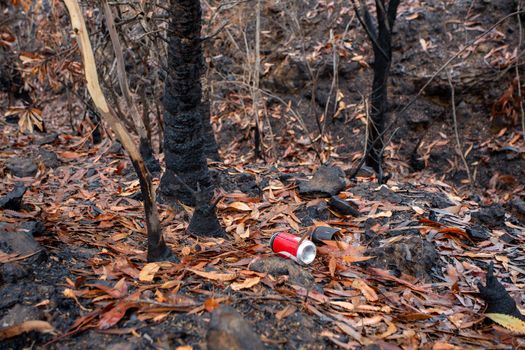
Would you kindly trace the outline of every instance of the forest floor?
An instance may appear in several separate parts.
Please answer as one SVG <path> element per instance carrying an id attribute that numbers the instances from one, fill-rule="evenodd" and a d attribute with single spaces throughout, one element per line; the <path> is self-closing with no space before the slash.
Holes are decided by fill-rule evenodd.
<path id="1" fill-rule="evenodd" d="M 370 87 L 372 51 L 347 2 L 272 2 L 262 7 L 262 35 L 261 124 L 264 159 L 257 159 L 253 150 L 253 94 L 245 85 L 251 68 L 243 63 L 250 60 L 235 44 L 253 41 L 254 23 L 250 6 L 225 10 L 224 14 L 234 24 L 242 18 L 248 24 L 244 31 L 220 33 L 208 44 L 213 120 L 223 162 L 209 163 L 224 197 L 217 212 L 227 233 L 227 239 L 200 239 L 184 234 L 192 208 L 179 211 L 160 205 L 160 213 L 166 241 L 182 262 L 149 264 L 145 261 L 146 237 L 138 181 L 122 148 L 107 137 L 95 146 L 89 136 L 71 133 L 69 112 L 61 95 L 50 101 L 43 112 L 47 133 L 20 133 L 17 125 L 0 120 L 0 199 L 21 183 L 27 187 L 21 207 L 0 209 L 0 330 L 35 319 L 50 323 L 54 333 L 31 331 L 4 341 L 1 348 L 13 349 L 49 347 L 59 349 L 207 349 L 214 338 L 206 339 L 212 311 L 225 304 L 236 308 L 268 349 L 326 349 L 337 348 L 402 349 L 524 348 L 525 338 L 487 321 L 476 283 L 484 282 L 488 264 L 494 262 L 496 275 L 521 308 L 525 302 L 525 144 L 511 91 L 519 28 L 515 16 L 503 21 L 484 37 L 478 37 L 515 9 L 515 1 L 433 1 L 422 6 L 420 1 L 402 1 L 396 25 L 390 106 L 397 130 L 386 150 L 386 170 L 393 175 L 386 186 L 378 186 L 373 175 L 362 172 L 353 180 L 346 178 L 337 196 L 350 201 L 360 214 L 346 217 L 328 206 L 328 198 L 301 196 L 297 185 L 314 174 L 322 162 L 342 169 L 340 181 L 362 155 L 366 116 L 363 100 Z M 318 254 L 312 265 L 302 266 L 274 255 L 267 243 L 274 232 L 286 231 L 300 235 L 318 226 L 339 228 L 338 240 L 318 244 Z M 408 110 L 399 113 L 447 59 L 463 48 L 463 54 L 449 65 L 457 109 L 458 131 L 473 181 L 469 184 L 466 170 L 458 154 L 451 114 L 451 89 L 445 72 L 437 76 Z M 13 249 L 12 235 L 24 236 L 23 243 Z"/>

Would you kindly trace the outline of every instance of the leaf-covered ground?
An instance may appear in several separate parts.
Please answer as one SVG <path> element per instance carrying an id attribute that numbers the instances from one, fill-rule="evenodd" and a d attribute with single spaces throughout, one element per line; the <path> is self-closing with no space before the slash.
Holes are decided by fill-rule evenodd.
<path id="1" fill-rule="evenodd" d="M 106 137 L 102 143 L 94 146 L 88 132 L 77 137 L 70 130 L 70 115 L 75 114 L 60 97 L 49 101 L 43 109 L 46 133 L 21 133 L 17 125 L 0 121 L 0 197 L 5 195 L 21 182 L 28 187 L 20 210 L 0 209 L 0 233 L 33 231 L 40 246 L 26 253 L 0 250 L 0 328 L 37 320 L 48 322 L 55 332 L 44 333 L 48 326 L 33 324 L 35 330 L 4 341 L 3 347 L 16 349 L 49 344 L 50 348 L 167 349 L 206 349 L 210 312 L 227 303 L 239 311 L 269 349 L 381 348 L 386 349 L 518 348 L 525 345 L 523 337 L 486 321 L 476 283 L 484 282 L 488 264 L 494 262 L 496 275 L 521 307 L 524 301 L 525 270 L 524 250 L 525 215 L 519 201 L 524 199 L 524 144 L 510 93 L 517 38 L 515 19 L 504 21 L 451 65 L 458 96 L 458 125 L 463 148 L 474 179 L 473 187 L 466 185 L 466 173 L 457 152 L 450 116 L 450 93 L 445 75 L 433 82 L 412 108 L 397 118 L 398 131 L 387 149 L 387 167 L 394 177 L 380 188 L 369 173 L 360 173 L 338 196 L 353 202 L 360 216 L 341 216 L 328 208 L 328 199 L 300 197 L 296 183 L 311 176 L 323 160 L 348 171 L 361 154 L 365 118 L 363 96 L 369 90 L 371 51 L 347 2 L 330 4 L 320 1 L 289 3 L 274 1 L 262 8 L 264 78 L 260 95 L 264 161 L 255 159 L 253 149 L 253 97 L 249 88 L 249 56 L 234 46 L 254 38 L 251 6 L 241 3 L 220 13 L 233 23 L 206 48 L 210 58 L 214 122 L 224 162 L 209 164 L 224 196 L 217 211 L 227 234 L 227 239 L 203 239 L 185 235 L 191 208 L 172 209 L 161 206 L 161 218 L 167 243 L 181 259 L 180 263 L 145 263 L 145 232 L 138 180 L 119 146 Z M 391 97 L 394 112 L 401 110 L 442 63 L 514 9 L 514 1 L 472 3 L 403 1 L 397 26 Z M 301 235 L 320 225 L 340 228 L 339 241 L 319 243 L 316 261 L 305 267 L 275 256 L 267 245 L 272 234 L 282 230 Z M 325 114 L 327 132 L 319 138 L 315 117 Z M 336 89 L 331 62 L 335 46 L 339 59 Z M 14 161 L 26 177 L 13 176 Z M 309 68 L 318 80 L 314 85 Z"/>

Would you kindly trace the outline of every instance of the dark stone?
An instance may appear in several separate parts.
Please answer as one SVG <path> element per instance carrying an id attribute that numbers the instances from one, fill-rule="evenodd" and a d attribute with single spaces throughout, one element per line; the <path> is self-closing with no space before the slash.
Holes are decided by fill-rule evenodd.
<path id="1" fill-rule="evenodd" d="M 477 225 L 474 225 L 474 226 L 466 228 L 466 232 L 469 236 L 471 239 L 481 241 L 489 239 L 491 235 L 489 231 L 481 226 Z"/>
<path id="2" fill-rule="evenodd" d="M 513 214 L 523 223 L 525 223 L 525 201 L 517 197 L 511 201 L 511 209 Z"/>
<path id="3" fill-rule="evenodd" d="M 300 220 L 303 226 L 310 226 L 314 224 L 314 220 L 317 221 L 325 221 L 330 219 L 330 212 L 326 203 L 324 201 L 314 205 L 309 206 L 305 205 L 301 206 L 294 212 Z"/>
<path id="4" fill-rule="evenodd" d="M 289 276 L 289 283 L 300 286 L 308 289 L 317 288 L 313 276 L 306 270 L 302 267 L 298 265 L 291 260 L 281 257 L 273 256 L 259 259 L 249 265 L 249 269 L 253 271 L 267 273 L 275 277 L 286 275 Z"/>
<path id="5" fill-rule="evenodd" d="M 0 285 L 0 310 L 5 309 L 14 305 L 23 297 L 23 292 L 19 284 L 15 283 L 8 283 L 2 282 Z"/>
<path id="6" fill-rule="evenodd" d="M 406 120 L 408 125 L 412 127 L 422 125 L 427 127 L 431 120 L 431 117 L 427 114 L 422 111 L 415 110 L 410 113 L 406 113 Z"/>
<path id="7" fill-rule="evenodd" d="M 402 196 L 393 191 L 389 188 L 386 186 L 381 186 L 381 188 L 373 193 L 374 200 L 386 200 L 392 203 L 398 204 L 402 204 L 404 200 Z"/>
<path id="8" fill-rule="evenodd" d="M 42 137 L 35 141 L 36 144 L 38 145 L 42 145 L 51 144 L 57 141 L 58 139 L 58 134 L 56 133 L 51 133 Z"/>
<path id="9" fill-rule="evenodd" d="M 341 215 L 350 215 L 356 217 L 360 216 L 357 205 L 348 201 L 346 201 L 342 199 L 337 196 L 332 196 L 329 201 L 328 204 L 329 208 Z"/>
<path id="10" fill-rule="evenodd" d="M 206 337 L 207 345 L 207 350 L 261 350 L 265 349 L 259 337 L 252 329 L 247 321 L 232 307 L 224 305 L 213 311 Z"/>
<path id="11" fill-rule="evenodd" d="M 432 269 L 439 261 L 439 256 L 434 246 L 429 242 L 418 236 L 411 236 L 399 241 L 367 250 L 366 255 L 375 257 L 376 258 L 365 261 L 363 265 L 377 267 L 383 269 L 392 271 L 398 275 L 402 273 L 413 276 L 423 281 L 430 282 L 431 278 L 430 274 Z"/>
<path id="12" fill-rule="evenodd" d="M 21 230 L 17 232 L 2 232 L 0 235 L 0 251 L 9 254 L 18 254 L 19 256 L 32 255 L 23 261 L 27 263 L 35 263 L 43 261 L 45 257 L 45 252 L 38 242 L 34 239 L 32 234 L 24 230 Z"/>
<path id="13" fill-rule="evenodd" d="M 89 168 L 86 173 L 86 177 L 89 178 L 97 174 L 97 170 L 94 168 Z"/>
<path id="14" fill-rule="evenodd" d="M 210 169 L 210 174 L 212 178 L 212 182 L 218 187 L 221 187 L 225 192 L 230 193 L 236 191 L 240 191 L 246 194 L 251 197 L 261 197 L 262 193 L 261 187 L 257 182 L 255 175 L 248 173 L 232 173 L 236 170 L 225 169 L 224 171 L 219 171 L 214 169 Z"/>
<path id="15" fill-rule="evenodd" d="M 513 298 L 508 293 L 504 287 L 494 275 L 494 266 L 491 261 L 486 277 L 486 284 L 484 287 L 481 282 L 478 282 L 478 287 L 481 298 L 486 302 L 487 306 L 485 313 L 499 313 L 513 316 L 525 321 L 525 316 L 520 313 Z"/>
<path id="16" fill-rule="evenodd" d="M 5 283 L 15 283 L 21 279 L 28 276 L 30 272 L 30 268 L 28 266 L 21 264 L 17 262 L 7 263 L 0 265 L 0 282 Z"/>
<path id="17" fill-rule="evenodd" d="M 518 242 L 516 238 L 511 235 L 507 233 L 502 234 L 504 235 L 499 236 L 499 240 L 500 240 L 508 244 L 515 244 Z"/>
<path id="18" fill-rule="evenodd" d="M 42 148 L 39 152 L 40 159 L 44 164 L 45 166 L 49 168 L 53 168 L 53 169 L 58 167 L 62 164 L 57 155 L 53 151 L 49 151 Z"/>
<path id="19" fill-rule="evenodd" d="M 447 198 L 443 195 L 435 193 L 433 193 L 428 195 L 432 196 L 431 197 L 431 207 L 441 209 L 449 207 L 454 205 L 454 203 L 452 202 Z"/>
<path id="20" fill-rule="evenodd" d="M 482 207 L 479 211 L 472 213 L 472 216 L 477 219 L 481 223 L 486 225 L 490 227 L 496 227 L 502 225 L 504 222 L 505 215 L 505 211 L 503 207 L 499 204 L 494 205 Z"/>
<path id="21" fill-rule="evenodd" d="M 304 173 L 300 172 L 296 173 L 279 173 L 279 180 L 283 181 L 284 182 L 294 181 L 298 178 L 306 178 L 306 176 Z"/>
<path id="22" fill-rule="evenodd" d="M 6 164 L 7 169 L 11 172 L 11 174 L 17 177 L 31 177 L 36 175 L 38 169 L 36 164 L 30 159 L 17 157 L 13 157 L 8 160 Z"/>
<path id="23" fill-rule="evenodd" d="M 345 189 L 346 184 L 344 172 L 338 167 L 331 167 L 322 165 L 314 174 L 313 177 L 309 180 L 299 182 L 299 195 L 310 197 L 330 197 L 336 195 L 340 192 Z"/>
<path id="24" fill-rule="evenodd" d="M 35 237 L 41 236 L 45 234 L 46 232 L 44 223 L 40 221 L 27 221 L 29 222 L 25 222 L 21 225 L 21 229 Z"/>
<path id="25" fill-rule="evenodd" d="M 111 146 L 108 151 L 111 153 L 122 155 L 124 154 L 124 150 L 120 142 L 119 141 L 115 141 Z"/>
<path id="26" fill-rule="evenodd" d="M 22 207 L 22 200 L 25 193 L 27 189 L 23 184 L 17 184 L 14 189 L 5 196 L 0 199 L 0 209 L 20 210 Z"/>

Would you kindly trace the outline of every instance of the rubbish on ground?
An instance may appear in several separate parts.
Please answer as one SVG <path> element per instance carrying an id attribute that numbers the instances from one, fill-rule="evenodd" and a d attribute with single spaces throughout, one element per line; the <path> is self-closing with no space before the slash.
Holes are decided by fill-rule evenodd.
<path id="1" fill-rule="evenodd" d="M 339 228 L 328 227 L 324 226 L 319 226 L 314 229 L 314 230 L 311 235 L 311 237 L 313 242 L 319 244 L 325 244 L 321 241 L 331 240 L 335 240 L 341 236 L 336 233 L 341 232 Z"/>
<path id="2" fill-rule="evenodd" d="M 279 232 L 274 234 L 270 240 L 270 248 L 276 253 L 284 257 L 289 258 L 301 264 L 306 265 L 312 263 L 316 255 L 316 246 L 312 241 L 305 239 L 301 241 L 301 237 L 296 236 L 285 232 Z"/>

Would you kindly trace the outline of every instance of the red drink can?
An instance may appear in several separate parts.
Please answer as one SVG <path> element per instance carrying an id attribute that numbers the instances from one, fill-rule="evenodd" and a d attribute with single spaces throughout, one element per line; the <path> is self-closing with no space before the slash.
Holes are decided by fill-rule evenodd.
<path id="1" fill-rule="evenodd" d="M 285 232 L 278 232 L 273 235 L 270 240 L 270 246 L 272 251 L 284 257 L 289 258 L 301 264 L 306 265 L 312 263 L 316 255 L 316 246 L 312 241 L 305 239 L 300 243 L 301 237 L 296 236 Z"/>

